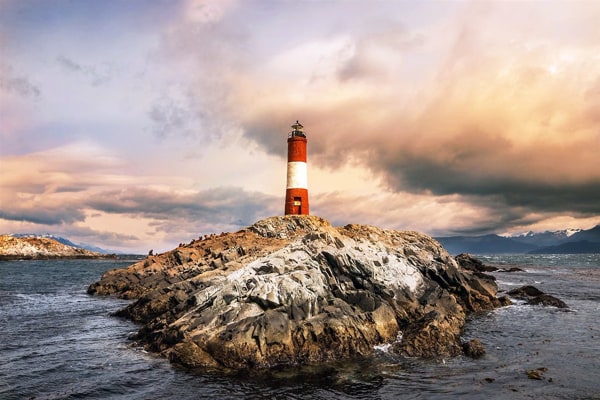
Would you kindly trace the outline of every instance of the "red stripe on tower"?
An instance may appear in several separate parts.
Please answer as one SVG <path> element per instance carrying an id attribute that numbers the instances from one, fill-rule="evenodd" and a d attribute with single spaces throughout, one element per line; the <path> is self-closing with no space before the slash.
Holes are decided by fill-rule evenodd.
<path id="1" fill-rule="evenodd" d="M 303 126 L 297 121 L 292 126 L 292 131 L 289 135 L 287 140 L 288 146 L 287 181 L 286 188 L 285 211 L 285 215 L 309 215 L 309 210 L 307 179 L 307 154 L 306 150 L 307 142 L 306 136 L 303 130 Z"/>

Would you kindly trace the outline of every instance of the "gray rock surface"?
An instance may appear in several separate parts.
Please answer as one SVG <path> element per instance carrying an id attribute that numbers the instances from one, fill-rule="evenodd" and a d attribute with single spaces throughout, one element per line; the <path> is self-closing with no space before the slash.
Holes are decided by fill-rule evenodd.
<path id="1" fill-rule="evenodd" d="M 424 357 L 445 357 L 463 353 L 460 335 L 467 312 L 493 309 L 503 304 L 496 298 L 497 286 L 492 277 L 462 268 L 435 240 L 423 234 L 380 229 L 372 226 L 352 225 L 336 228 L 317 216 L 268 217 L 238 232 L 204 237 L 160 255 L 152 256 L 125 269 L 109 271 L 88 289 L 90 294 L 111 295 L 138 300 L 118 314 L 143 324 L 135 339 L 151 350 L 162 353 L 172 361 L 188 367 L 242 369 L 306 364 L 371 355 L 375 345 L 392 344 L 391 350 L 401 355 Z"/>

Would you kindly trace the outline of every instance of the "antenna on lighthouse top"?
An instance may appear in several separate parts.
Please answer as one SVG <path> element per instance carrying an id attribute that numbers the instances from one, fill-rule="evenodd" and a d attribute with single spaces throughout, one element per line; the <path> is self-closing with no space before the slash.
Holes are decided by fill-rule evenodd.
<path id="1" fill-rule="evenodd" d="M 303 131 L 303 125 L 300 124 L 298 120 L 292 125 L 291 124 L 292 129 L 293 129 L 289 136 L 290 137 L 298 136 L 305 137 L 306 137 L 306 135 Z"/>

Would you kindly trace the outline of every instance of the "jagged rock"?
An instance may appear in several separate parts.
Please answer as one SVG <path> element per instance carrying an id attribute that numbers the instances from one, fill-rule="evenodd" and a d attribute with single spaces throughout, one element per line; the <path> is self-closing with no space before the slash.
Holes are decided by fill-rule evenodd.
<path id="1" fill-rule="evenodd" d="M 558 308 L 565 309 L 569 308 L 567 304 L 563 301 L 553 296 L 547 294 L 543 294 L 527 301 L 527 303 L 531 305 L 537 305 L 552 306 Z"/>
<path id="2" fill-rule="evenodd" d="M 467 253 L 462 253 L 454 257 L 455 259 L 462 268 L 467 269 L 471 271 L 482 272 L 491 272 L 498 271 L 498 268 L 496 267 L 486 265 L 480 260 Z"/>
<path id="3" fill-rule="evenodd" d="M 569 308 L 568 305 L 561 300 L 553 296 L 549 295 L 534 287 L 535 286 L 527 285 L 510 291 L 509 290 L 508 295 L 518 299 L 525 300 L 526 304 L 535 305 L 553 306 L 559 308 L 564 309 Z"/>
<path id="4" fill-rule="evenodd" d="M 533 286 L 529 285 L 526 285 L 519 288 L 509 291 L 508 294 L 516 298 L 527 300 L 544 294 L 545 293 Z"/>
<path id="5" fill-rule="evenodd" d="M 138 300 L 119 313 L 143 324 L 135 339 L 151 350 L 162 353 L 174 362 L 190 367 L 244 369 L 304 364 L 371 355 L 375 345 L 389 343 L 397 354 L 424 357 L 452 356 L 462 353 L 460 334 L 467 312 L 493 309 L 503 303 L 496 297 L 497 287 L 493 277 L 460 268 L 452 257 L 432 238 L 418 233 L 384 230 L 370 226 L 352 225 L 336 228 L 323 219 L 313 216 L 268 217 L 239 232 L 208 236 L 163 254 L 151 256 L 125 269 L 109 271 L 87 290 L 92 294 L 118 296 Z"/>

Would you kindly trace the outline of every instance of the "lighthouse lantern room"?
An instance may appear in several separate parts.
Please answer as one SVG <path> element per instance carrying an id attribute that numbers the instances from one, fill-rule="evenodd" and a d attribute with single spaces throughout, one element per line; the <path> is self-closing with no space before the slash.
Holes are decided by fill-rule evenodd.
<path id="1" fill-rule="evenodd" d="M 292 130 L 288 136 L 287 142 L 288 146 L 287 180 L 285 206 L 285 215 L 309 215 L 309 208 L 307 182 L 307 157 L 306 153 L 307 139 L 302 126 L 298 121 L 291 126 Z"/>

